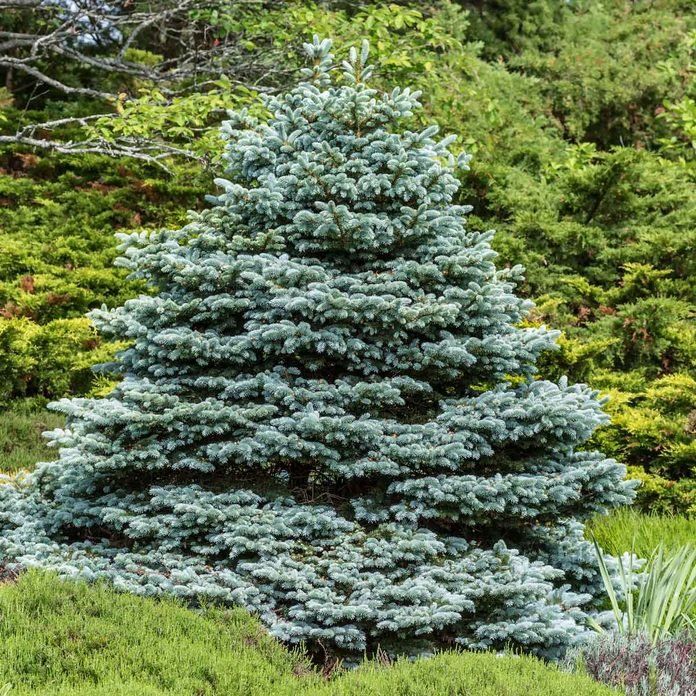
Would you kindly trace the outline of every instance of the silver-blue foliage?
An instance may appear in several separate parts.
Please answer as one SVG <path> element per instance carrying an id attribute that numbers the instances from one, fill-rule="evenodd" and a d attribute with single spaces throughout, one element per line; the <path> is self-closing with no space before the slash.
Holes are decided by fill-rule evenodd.
<path id="1" fill-rule="evenodd" d="M 496 269 L 489 234 L 465 229 L 466 207 L 456 204 L 455 166 L 466 166 L 467 157 L 454 158 L 435 128 L 407 131 L 407 119 L 419 108 L 418 93 L 396 88 L 386 95 L 368 87 L 367 48 L 352 52 L 335 81 L 329 41 L 306 46 L 312 63 L 304 82 L 283 96 L 267 98 L 268 121 L 258 122 L 242 111 L 225 123 L 227 172 L 212 206 L 179 231 L 124 235 L 121 264 L 157 291 L 90 315 L 103 335 L 131 341 L 114 366 L 124 378 L 107 398 L 64 400 L 53 406 L 68 415 L 68 427 L 50 434 L 61 455 L 15 483 L 0 486 L 0 553 L 8 562 L 54 569 L 65 577 L 109 580 L 124 590 L 240 604 L 259 614 L 277 637 L 355 655 L 379 645 L 389 652 L 419 654 L 450 644 L 483 649 L 513 644 L 553 657 L 582 638 L 600 593 L 593 551 L 583 539 L 582 519 L 632 499 L 622 466 L 582 446 L 605 417 L 595 393 L 585 386 L 536 380 L 538 354 L 554 347 L 555 332 L 521 325 L 531 305 L 513 294 L 522 269 Z"/>

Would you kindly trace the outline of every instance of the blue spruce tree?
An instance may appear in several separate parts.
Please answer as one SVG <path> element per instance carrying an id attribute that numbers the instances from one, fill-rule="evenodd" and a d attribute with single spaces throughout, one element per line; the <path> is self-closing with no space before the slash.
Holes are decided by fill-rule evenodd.
<path id="1" fill-rule="evenodd" d="M 632 498 L 622 465 L 581 447 L 605 417 L 595 393 L 585 386 L 535 380 L 538 354 L 554 346 L 554 332 L 520 326 L 531 305 L 513 295 L 522 269 L 495 270 L 490 234 L 465 229 L 466 208 L 455 203 L 458 186 L 448 139 L 436 140 L 437 126 L 415 132 L 405 129 L 420 96 L 404 88 L 382 94 L 368 86 L 367 47 L 353 51 L 334 82 L 330 42 L 314 39 L 304 82 L 284 95 L 266 99 L 269 118 L 261 123 L 240 112 L 225 124 L 227 178 L 216 181 L 223 192 L 182 230 L 124 236 L 121 263 L 155 290 L 111 311 L 93 311 L 91 317 L 104 335 L 131 342 L 115 364 L 123 379 L 107 398 L 62 400 L 54 407 L 68 415 L 68 428 L 50 434 L 61 455 L 21 481 L 0 487 L 0 552 L 6 563 L 50 568 L 67 577 L 109 580 L 124 590 L 241 605 L 258 614 L 278 638 L 355 657 L 378 646 L 391 653 L 422 654 L 439 647 L 495 648 L 511 644 L 552 658 L 583 637 L 600 595 L 593 550 L 583 539 L 583 519 Z"/>

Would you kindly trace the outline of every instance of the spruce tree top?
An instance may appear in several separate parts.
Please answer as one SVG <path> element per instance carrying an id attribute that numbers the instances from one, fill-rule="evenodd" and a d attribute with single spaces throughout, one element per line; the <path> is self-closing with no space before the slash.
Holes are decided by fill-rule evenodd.
<path id="1" fill-rule="evenodd" d="M 69 415 L 69 429 L 52 434 L 62 449 L 59 461 L 43 465 L 20 492 L 0 491 L 1 552 L 18 562 L 55 568 L 65 575 L 109 578 L 122 588 L 147 594 L 166 592 L 241 604 L 259 613 L 279 638 L 354 654 L 379 645 L 393 652 L 419 653 L 446 644 L 496 648 L 513 642 L 542 654 L 556 655 L 583 634 L 598 584 L 591 548 L 581 537 L 584 517 L 631 499 L 621 465 L 580 448 L 604 417 L 594 393 L 584 386 L 534 380 L 536 356 L 554 346 L 554 332 L 519 326 L 531 305 L 512 294 L 522 269 L 496 270 L 490 236 L 465 229 L 466 208 L 454 203 L 458 188 L 450 139 L 436 141 L 437 127 L 405 131 L 420 96 L 404 88 L 384 94 L 368 87 L 367 47 L 351 52 L 336 84 L 329 42 L 316 39 L 306 47 L 313 64 L 302 83 L 282 96 L 266 99 L 269 118 L 260 124 L 241 112 L 225 124 L 227 174 L 212 207 L 179 231 L 125 236 L 122 263 L 156 292 L 91 314 L 102 334 L 132 342 L 115 364 L 124 379 L 108 398 L 61 401 L 58 408 Z"/>

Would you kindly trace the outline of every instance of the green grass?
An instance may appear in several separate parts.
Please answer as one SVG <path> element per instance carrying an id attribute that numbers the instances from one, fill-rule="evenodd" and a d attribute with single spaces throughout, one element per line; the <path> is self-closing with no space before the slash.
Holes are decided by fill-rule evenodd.
<path id="1" fill-rule="evenodd" d="M 56 451 L 47 447 L 41 435 L 43 431 L 59 427 L 64 423 L 63 415 L 52 413 L 42 408 L 38 408 L 30 403 L 19 402 L 10 409 L 0 410 L 0 472 L 9 473 L 24 469 L 32 469 L 38 461 L 50 460 L 56 458 Z"/>
<path id="2" fill-rule="evenodd" d="M 696 518 L 688 518 L 680 516 L 654 515 L 641 513 L 630 508 L 615 510 L 611 515 L 594 518 L 587 528 L 587 536 L 592 535 L 604 551 L 614 555 L 632 551 L 642 558 L 648 558 L 661 543 L 667 553 L 675 551 L 684 545 L 696 543 Z"/>
<path id="3" fill-rule="evenodd" d="M 196 696 L 200 695 L 251 696 L 349 696 L 530 696 L 610 696 L 618 693 L 591 680 L 588 676 L 565 674 L 533 658 L 469 653 L 448 653 L 415 662 L 402 661 L 390 668 L 371 663 L 328 682 L 311 669 L 298 653 L 289 652 L 269 637 L 256 621 L 242 610 L 211 609 L 196 613 L 171 600 L 148 600 L 114 592 L 106 587 L 59 581 L 48 573 L 28 572 L 17 582 L 0 586 L 0 643 L 3 647 L 0 663 L 0 690 L 11 684 L 10 696 L 29 694 L 60 696 Z"/>

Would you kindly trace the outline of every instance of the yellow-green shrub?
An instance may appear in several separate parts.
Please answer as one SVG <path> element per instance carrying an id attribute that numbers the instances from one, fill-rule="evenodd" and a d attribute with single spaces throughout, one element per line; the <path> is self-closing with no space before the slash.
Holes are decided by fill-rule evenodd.
<path id="1" fill-rule="evenodd" d="M 37 324 L 25 318 L 0 319 L 0 403 L 14 396 L 26 394 L 38 394 L 49 398 L 61 396 L 67 393 L 83 392 L 89 387 L 92 377 L 91 365 L 109 360 L 117 348 L 116 344 L 103 342 L 87 318 L 57 319 L 43 325 Z"/>

